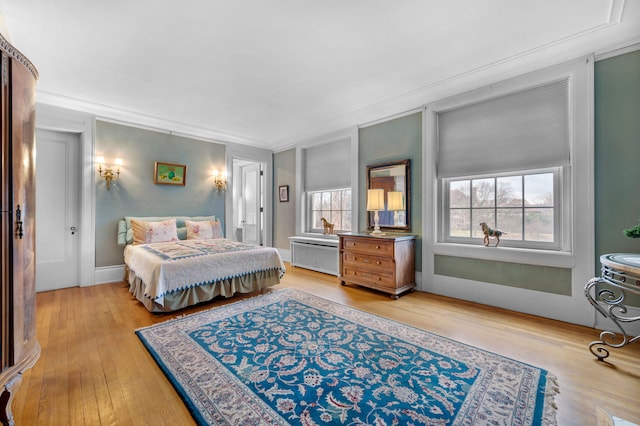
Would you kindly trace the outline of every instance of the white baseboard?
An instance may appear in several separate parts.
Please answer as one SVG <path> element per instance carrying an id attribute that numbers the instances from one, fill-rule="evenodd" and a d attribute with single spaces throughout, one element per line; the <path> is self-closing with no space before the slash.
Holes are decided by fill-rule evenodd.
<path id="1" fill-rule="evenodd" d="M 116 266 L 102 267 L 95 268 L 95 281 L 93 285 L 103 284 L 122 281 L 124 277 L 125 265 L 114 265 Z M 596 315 L 595 328 L 599 330 L 609 330 L 619 332 L 611 320 L 602 316 L 594 311 Z M 631 336 L 636 336 L 640 335 L 640 321 L 622 324 L 626 333 Z M 422 284 L 422 272 L 417 270 L 415 275 L 416 281 L 416 291 L 427 291 Z M 290 250 L 282 249 L 278 249 L 283 260 L 290 263 L 291 255 Z M 628 307 L 628 316 L 633 317 L 640 317 L 640 307 Z M 453 297 L 460 295 L 450 295 Z"/>
<path id="2" fill-rule="evenodd" d="M 124 276 L 125 265 L 115 265 L 113 266 L 103 267 L 99 267 L 95 268 L 94 279 L 94 285 L 96 285 L 123 281 Z"/>
<path id="3" fill-rule="evenodd" d="M 539 316 L 581 325 L 592 327 L 595 313 L 585 298 L 574 298 L 570 296 L 554 294 L 531 290 L 446 276 L 434 275 L 434 279 L 424 285 L 424 290 L 436 294 L 454 298 Z"/>
<path id="4" fill-rule="evenodd" d="M 288 262 L 292 261 L 291 260 L 291 252 L 290 250 L 278 248 L 277 250 L 278 250 L 283 261 Z"/>

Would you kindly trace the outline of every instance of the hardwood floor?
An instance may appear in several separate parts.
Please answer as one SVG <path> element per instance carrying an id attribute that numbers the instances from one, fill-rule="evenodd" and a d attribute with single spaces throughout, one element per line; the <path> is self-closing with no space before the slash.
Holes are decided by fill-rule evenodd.
<path id="1" fill-rule="evenodd" d="M 187 425 L 195 423 L 181 400 L 133 332 L 137 328 L 168 320 L 179 314 L 191 313 L 238 301 L 246 296 L 239 296 L 170 314 L 151 314 L 129 294 L 125 282 L 90 287 L 65 289 L 37 294 L 37 334 L 42 347 L 42 355 L 35 367 L 26 373 L 13 402 L 13 410 L 17 425 Z M 554 373 L 559 379 L 560 393 L 556 399 L 559 425 L 597 425 L 597 413 L 606 412 L 640 425 L 640 343 L 612 351 L 608 363 L 598 362 L 588 349 L 588 344 L 597 338 L 599 332 L 588 328 L 420 292 L 407 293 L 394 302 L 385 294 L 359 287 L 341 286 L 337 278 L 289 266 L 283 282 L 274 288 L 294 287 L 366 311 L 389 318 L 468 344 L 537 366 Z"/>

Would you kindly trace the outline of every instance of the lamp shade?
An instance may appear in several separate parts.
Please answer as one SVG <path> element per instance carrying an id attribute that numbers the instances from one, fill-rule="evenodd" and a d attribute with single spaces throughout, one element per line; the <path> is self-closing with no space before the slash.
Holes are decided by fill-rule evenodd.
<path id="1" fill-rule="evenodd" d="M 387 193 L 387 209 L 391 211 L 395 211 L 404 210 L 404 200 L 403 193 L 398 191 L 391 191 Z"/>
<path id="2" fill-rule="evenodd" d="M 367 194 L 367 211 L 380 211 L 385 209 L 384 200 L 384 189 L 368 189 Z"/>

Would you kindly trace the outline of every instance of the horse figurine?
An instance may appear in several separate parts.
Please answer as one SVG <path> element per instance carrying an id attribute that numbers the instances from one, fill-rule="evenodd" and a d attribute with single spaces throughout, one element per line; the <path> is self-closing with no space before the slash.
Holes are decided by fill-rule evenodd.
<path id="1" fill-rule="evenodd" d="M 333 232 L 334 224 L 330 223 L 323 217 L 322 216 L 321 220 L 323 224 L 324 231 L 323 234 L 332 234 Z"/>
<path id="2" fill-rule="evenodd" d="M 480 225 L 482 229 L 484 236 L 484 245 L 487 246 L 489 245 L 489 241 L 490 237 L 494 237 L 496 238 L 496 242 L 495 247 L 499 246 L 500 240 L 500 236 L 501 236 L 506 233 L 502 231 L 495 229 L 490 228 L 485 222 L 481 222 Z"/>

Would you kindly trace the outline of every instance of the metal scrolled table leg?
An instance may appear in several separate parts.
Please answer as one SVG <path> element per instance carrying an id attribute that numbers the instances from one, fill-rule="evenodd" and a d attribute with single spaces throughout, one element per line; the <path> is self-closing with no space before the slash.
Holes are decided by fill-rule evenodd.
<path id="1" fill-rule="evenodd" d="M 620 283 L 612 282 L 617 280 L 613 274 L 605 268 L 603 268 L 603 277 L 597 277 L 590 280 L 585 287 L 585 295 L 592 306 L 601 314 L 612 321 L 619 331 L 619 334 L 612 331 L 605 330 L 600 333 L 600 340 L 591 342 L 589 346 L 590 351 L 601 361 L 608 357 L 610 353 L 606 347 L 619 348 L 639 340 L 640 335 L 629 339 L 622 325 L 624 323 L 640 320 L 640 317 L 627 317 L 627 306 L 623 303 L 626 295 L 624 288 L 620 287 Z M 610 288 L 603 287 L 599 289 L 595 288 L 598 284 L 602 284 L 618 288 L 619 293 L 618 295 Z M 594 288 L 593 295 L 591 289 Z M 625 282 L 624 278 L 620 281 Z"/>

